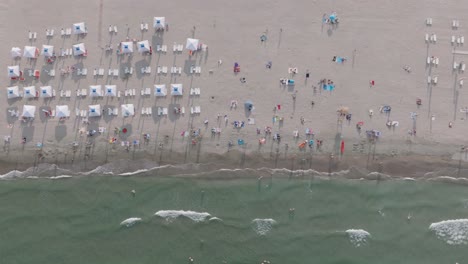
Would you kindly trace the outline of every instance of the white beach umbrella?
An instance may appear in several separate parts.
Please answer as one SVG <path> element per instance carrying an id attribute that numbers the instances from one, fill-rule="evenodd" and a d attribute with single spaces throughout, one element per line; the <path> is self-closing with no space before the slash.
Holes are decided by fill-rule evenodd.
<path id="1" fill-rule="evenodd" d="M 34 118 L 36 107 L 37 106 L 29 105 L 24 105 L 23 108 L 22 117 L 33 118 Z"/>
<path id="2" fill-rule="evenodd" d="M 132 53 L 133 51 L 133 43 L 131 42 L 122 42 L 121 45 L 121 52 L 124 53 Z"/>
<path id="3" fill-rule="evenodd" d="M 51 86 L 42 86 L 44 87 L 40 87 L 40 97 L 47 98 L 52 97 L 52 90 Z"/>
<path id="4" fill-rule="evenodd" d="M 89 93 L 90 97 L 102 97 L 103 95 L 102 90 L 102 86 L 100 85 L 90 85 L 89 88 Z"/>
<path id="5" fill-rule="evenodd" d="M 74 56 L 77 56 L 86 54 L 86 49 L 84 43 L 81 43 L 73 45 L 73 50 Z"/>
<path id="6" fill-rule="evenodd" d="M 70 111 L 68 105 L 57 105 L 56 108 L 56 117 L 69 117 L 70 115 Z"/>
<path id="7" fill-rule="evenodd" d="M 7 87 L 7 95 L 8 99 L 20 97 L 18 86 L 15 86 L 11 87 Z"/>
<path id="8" fill-rule="evenodd" d="M 80 22 L 78 23 L 74 23 L 73 26 L 73 34 L 84 34 L 86 33 L 86 29 L 85 24 L 84 22 Z"/>
<path id="9" fill-rule="evenodd" d="M 197 39 L 187 38 L 186 47 L 186 49 L 193 51 L 198 50 L 199 44 L 199 40 Z"/>
<path id="10" fill-rule="evenodd" d="M 164 29 L 166 25 L 165 18 L 166 17 L 154 17 L 154 21 L 153 26 L 155 28 L 160 28 Z"/>
<path id="11" fill-rule="evenodd" d="M 158 97 L 165 97 L 167 94 L 167 90 L 165 84 L 160 84 L 158 85 L 154 85 L 155 92 L 155 96 Z"/>
<path id="12" fill-rule="evenodd" d="M 150 47 L 149 42 L 148 40 L 142 40 L 144 41 L 137 42 L 137 44 L 138 52 L 144 53 L 142 52 L 148 52 L 150 51 Z"/>
<path id="13" fill-rule="evenodd" d="M 115 97 L 117 94 L 116 85 L 105 85 L 105 95 L 108 96 Z"/>
<path id="14" fill-rule="evenodd" d="M 123 117 L 134 116 L 135 114 L 135 109 L 133 104 L 123 104 L 122 106 L 121 104 L 121 109 L 122 115 Z"/>
<path id="15" fill-rule="evenodd" d="M 13 47 L 10 52 L 10 54 L 12 58 L 21 57 L 22 51 L 19 47 Z"/>
<path id="16" fill-rule="evenodd" d="M 20 70 L 18 65 L 13 65 L 15 66 L 8 66 L 8 77 L 19 77 L 20 75 Z"/>
<path id="17" fill-rule="evenodd" d="M 36 90 L 35 86 L 31 86 L 27 87 L 24 87 L 23 89 L 24 93 L 24 97 L 27 98 L 31 98 L 36 97 Z"/>
<path id="18" fill-rule="evenodd" d="M 88 116 L 91 117 L 96 117 L 101 116 L 101 107 L 98 103 L 98 105 L 89 105 L 89 111 Z"/>
<path id="19" fill-rule="evenodd" d="M 38 49 L 34 46 L 25 46 L 23 56 L 27 58 L 38 58 L 36 57 L 40 54 L 39 53 Z"/>
<path id="20" fill-rule="evenodd" d="M 47 57 L 52 57 L 54 52 L 54 47 L 50 45 L 44 45 L 42 46 L 42 50 L 41 54 Z"/>
<path id="21" fill-rule="evenodd" d="M 183 93 L 183 89 L 182 84 L 171 84 L 171 95 L 176 96 L 182 96 Z"/>

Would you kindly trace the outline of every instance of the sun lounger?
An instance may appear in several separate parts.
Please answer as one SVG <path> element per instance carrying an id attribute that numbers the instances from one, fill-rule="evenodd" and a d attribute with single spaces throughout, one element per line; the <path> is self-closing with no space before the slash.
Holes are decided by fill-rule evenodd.
<path id="1" fill-rule="evenodd" d="M 108 29 L 108 32 L 111 33 L 113 32 L 113 27 L 110 25 Z"/>
<path id="2" fill-rule="evenodd" d="M 144 31 L 145 30 L 143 22 L 142 24 L 141 22 L 140 27 L 141 31 Z"/>
<path id="3" fill-rule="evenodd" d="M 432 35 L 432 40 L 434 43 L 437 42 L 437 35 L 435 34 Z"/>
<path id="4" fill-rule="evenodd" d="M 158 107 L 157 112 L 158 110 L 158 116 L 161 116 L 163 113 L 163 111 L 161 107 Z"/>
<path id="5" fill-rule="evenodd" d="M 457 37 L 453 36 L 451 38 L 451 43 L 454 44 L 455 44 L 456 38 Z"/>
<path id="6" fill-rule="evenodd" d="M 77 89 L 79 90 L 76 90 L 76 96 L 79 97 L 81 96 L 81 90 Z"/>
<path id="7" fill-rule="evenodd" d="M 146 30 L 150 29 L 149 28 L 148 23 L 145 23 L 144 28 Z"/>
<path id="8" fill-rule="evenodd" d="M 433 62 L 437 67 L 439 63 L 439 59 L 437 56 L 433 61 Z"/>
<path id="9" fill-rule="evenodd" d="M 115 25 L 114 27 L 114 32 L 117 33 L 118 33 L 117 27 Z"/>
<path id="10" fill-rule="evenodd" d="M 434 84 L 437 84 L 438 80 L 438 77 L 437 76 L 433 78 L 432 81 Z"/>
<path id="11" fill-rule="evenodd" d="M 167 52 L 167 45 L 162 45 L 161 50 L 163 52 Z"/>
<path id="12" fill-rule="evenodd" d="M 461 71 L 464 72 L 465 70 L 466 65 L 463 63 L 461 65 Z"/>
<path id="13" fill-rule="evenodd" d="M 146 67 L 146 72 L 147 74 L 151 74 L 151 67 L 149 66 Z"/>
<path id="14" fill-rule="evenodd" d="M 427 57 L 427 64 L 431 64 L 432 59 L 430 58 L 432 57 Z"/>
<path id="15" fill-rule="evenodd" d="M 462 44 L 463 46 L 464 42 L 464 36 L 461 36 L 460 39 L 460 44 Z"/>
<path id="16" fill-rule="evenodd" d="M 60 97 L 65 97 L 65 91 L 61 90 L 60 91 Z"/>
<path id="17" fill-rule="evenodd" d="M 99 71 L 95 68 L 93 72 L 93 75 L 96 76 L 97 76 L 98 72 Z"/>
<path id="18" fill-rule="evenodd" d="M 145 88 L 145 94 L 147 95 L 151 95 L 151 89 L 149 88 Z"/>
<path id="19" fill-rule="evenodd" d="M 157 68 L 157 72 L 158 74 L 162 73 L 162 69 L 161 66 L 158 66 Z"/>
<path id="20" fill-rule="evenodd" d="M 199 106 L 195 106 L 195 113 L 199 113 L 197 114 L 201 113 L 201 107 Z"/>
<path id="21" fill-rule="evenodd" d="M 453 64 L 453 69 L 456 70 L 458 69 L 458 64 L 459 63 L 455 62 Z"/>
<path id="22" fill-rule="evenodd" d="M 426 20 L 426 24 L 427 26 L 431 26 L 432 24 L 432 18 L 427 18 Z"/>
<path id="23" fill-rule="evenodd" d="M 82 89 L 81 91 L 81 95 L 84 96 L 88 95 L 87 94 L 87 89 Z"/>
<path id="24" fill-rule="evenodd" d="M 113 69 L 109 69 L 108 72 L 108 76 L 112 76 L 113 74 Z"/>
<path id="25" fill-rule="evenodd" d="M 55 75 L 55 69 L 50 69 L 52 70 L 49 70 L 48 74 L 49 76 L 54 77 Z"/>
<path id="26" fill-rule="evenodd" d="M 167 72 L 167 68 L 168 67 L 164 66 L 162 68 L 162 73 L 166 74 Z"/>
<path id="27" fill-rule="evenodd" d="M 71 97 L 71 90 L 67 90 L 66 93 L 66 97 L 69 98 Z"/>
<path id="28" fill-rule="evenodd" d="M 148 115 L 152 115 L 152 107 L 148 107 L 147 110 Z"/>
<path id="29" fill-rule="evenodd" d="M 178 47 L 176 43 L 174 43 L 173 48 L 173 52 L 174 52 L 178 51 Z"/>
<path id="30" fill-rule="evenodd" d="M 185 114 L 185 107 L 181 107 L 181 114 Z"/>
<path id="31" fill-rule="evenodd" d="M 114 116 L 118 116 L 118 108 L 114 108 L 113 110 L 113 114 Z"/>
<path id="32" fill-rule="evenodd" d="M 78 117 L 80 116 L 80 111 L 77 107 L 75 110 L 75 116 Z"/>
<path id="33" fill-rule="evenodd" d="M 178 45 L 178 49 L 181 53 L 183 50 L 183 45 L 181 44 Z"/>
<path id="34" fill-rule="evenodd" d="M 147 114 L 146 109 L 144 106 L 141 111 L 141 115 L 146 115 Z M 142 25 L 143 25 L 143 24 L 142 23 Z M 143 30 L 143 29 L 142 28 L 142 30 Z"/>
<path id="35" fill-rule="evenodd" d="M 67 28 L 66 31 L 66 35 L 69 35 L 67 36 L 71 35 L 72 30 L 70 29 L 72 28 Z"/>
<path id="36" fill-rule="evenodd" d="M 33 39 L 36 39 L 37 37 L 37 32 L 33 32 Z"/>
<path id="37" fill-rule="evenodd" d="M 168 108 L 164 108 L 162 109 L 163 111 L 163 115 L 168 115 Z"/>
<path id="38" fill-rule="evenodd" d="M 61 36 L 65 36 L 65 31 L 62 27 L 61 32 Z"/>
<path id="39" fill-rule="evenodd" d="M 136 95 L 136 89 L 131 89 L 133 97 L 134 96 Z"/>
<path id="40" fill-rule="evenodd" d="M 104 69 L 102 68 L 99 69 L 99 74 L 100 76 L 104 76 Z"/>
<path id="41" fill-rule="evenodd" d="M 428 42 L 429 42 L 429 34 L 425 34 L 425 41 Z"/>
<path id="42" fill-rule="evenodd" d="M 129 72 L 130 75 L 134 74 L 133 73 L 133 67 L 130 67 Z"/>
<path id="43" fill-rule="evenodd" d="M 54 34 L 54 29 L 53 29 L 49 31 L 49 35 L 51 38 Z"/>

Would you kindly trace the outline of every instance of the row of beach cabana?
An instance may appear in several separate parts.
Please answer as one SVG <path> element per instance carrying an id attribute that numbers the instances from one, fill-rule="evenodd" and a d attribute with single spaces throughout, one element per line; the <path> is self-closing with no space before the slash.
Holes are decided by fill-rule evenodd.
<path id="1" fill-rule="evenodd" d="M 45 114 L 50 117 L 67 118 L 71 116 L 71 112 L 68 105 L 57 105 L 54 110 L 47 110 L 43 109 Z M 76 110 L 76 115 L 82 117 L 100 117 L 103 111 L 100 104 L 93 105 L 89 105 L 87 111 L 85 110 L 83 114 L 82 111 Z M 36 112 L 36 106 L 32 105 L 24 105 L 22 113 L 20 118 L 27 119 L 34 119 Z M 123 117 L 135 116 L 135 106 L 132 104 L 121 104 L 121 112 Z M 16 113 L 11 112 L 14 116 Z"/>

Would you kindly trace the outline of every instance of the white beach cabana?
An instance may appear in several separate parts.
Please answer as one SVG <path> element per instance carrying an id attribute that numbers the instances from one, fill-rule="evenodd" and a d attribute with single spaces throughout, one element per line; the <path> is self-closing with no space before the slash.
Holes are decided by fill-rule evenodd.
<path id="1" fill-rule="evenodd" d="M 122 116 L 124 117 L 133 116 L 135 115 L 135 108 L 133 104 L 122 104 L 121 107 Z"/>
<path id="2" fill-rule="evenodd" d="M 86 55 L 86 49 L 84 43 L 81 43 L 73 45 L 73 55 L 75 56 Z"/>
<path id="3" fill-rule="evenodd" d="M 199 44 L 199 40 L 197 39 L 187 38 L 186 45 L 186 49 L 193 51 L 194 51 L 198 50 Z"/>
<path id="4" fill-rule="evenodd" d="M 39 50 L 34 46 L 25 46 L 24 48 L 23 57 L 30 58 L 37 58 L 39 54 Z"/>
<path id="5" fill-rule="evenodd" d="M 84 22 L 80 22 L 78 23 L 74 23 L 73 26 L 73 34 L 83 34 L 87 33 L 86 30 L 85 24 Z"/>
<path id="6" fill-rule="evenodd" d="M 10 52 L 11 57 L 14 58 L 21 57 L 22 51 L 19 47 L 12 47 L 11 51 Z"/>
<path id="7" fill-rule="evenodd" d="M 154 85 L 155 92 L 155 96 L 158 97 L 165 97 L 167 95 L 167 91 L 166 86 L 165 84 L 161 84 L 157 85 Z"/>
<path id="8" fill-rule="evenodd" d="M 44 86 L 40 87 L 40 97 L 47 98 L 53 97 L 52 96 L 52 90 L 51 86 Z"/>
<path id="9" fill-rule="evenodd" d="M 133 42 L 121 42 L 121 53 L 125 54 L 128 53 L 133 53 Z"/>
<path id="10" fill-rule="evenodd" d="M 32 98 L 36 97 L 36 90 L 35 86 L 27 86 L 29 87 L 24 87 L 23 89 L 24 93 L 24 97 L 27 98 Z"/>
<path id="11" fill-rule="evenodd" d="M 89 88 L 89 93 L 90 97 L 102 97 L 103 95 L 102 90 L 102 86 L 100 85 L 90 85 Z"/>
<path id="12" fill-rule="evenodd" d="M 176 96 L 182 96 L 183 94 L 183 88 L 182 84 L 171 84 L 171 95 Z"/>
<path id="13" fill-rule="evenodd" d="M 9 99 L 16 98 L 20 97 L 18 86 L 14 86 L 12 87 L 7 87 L 7 98 Z"/>
<path id="14" fill-rule="evenodd" d="M 88 115 L 90 117 L 97 117 L 101 116 L 101 107 L 98 103 L 98 105 L 89 105 L 88 108 L 89 108 Z"/>
<path id="15" fill-rule="evenodd" d="M 40 53 L 46 57 L 52 57 L 54 53 L 54 47 L 50 45 L 43 45 L 42 48 L 42 52 Z"/>
<path id="16" fill-rule="evenodd" d="M 57 105 L 56 108 L 56 117 L 60 117 L 58 118 L 65 117 L 69 117 L 70 115 L 70 111 L 68 105 Z"/>
<path id="17" fill-rule="evenodd" d="M 166 25 L 165 17 L 154 17 L 153 27 L 157 29 L 164 29 Z"/>
<path id="18" fill-rule="evenodd" d="M 8 66 L 8 77 L 12 78 L 13 76 L 13 78 L 21 76 L 20 75 L 20 70 L 18 65 L 13 65 L 15 66 Z"/>
<path id="19" fill-rule="evenodd" d="M 24 105 L 23 108 L 22 117 L 30 118 L 34 118 L 36 109 L 36 106 L 30 105 Z"/>
<path id="20" fill-rule="evenodd" d="M 144 52 L 148 52 L 150 51 L 150 47 L 149 42 L 148 40 L 142 40 L 144 41 L 137 42 L 137 44 L 138 52 L 142 53 Z"/>
<path id="21" fill-rule="evenodd" d="M 105 96 L 115 97 L 117 94 L 117 92 L 116 85 L 105 85 Z"/>

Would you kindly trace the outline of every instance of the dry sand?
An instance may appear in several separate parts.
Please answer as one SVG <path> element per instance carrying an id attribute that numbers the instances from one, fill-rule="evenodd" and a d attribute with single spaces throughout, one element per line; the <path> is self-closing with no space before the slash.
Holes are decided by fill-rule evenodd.
<path id="1" fill-rule="evenodd" d="M 4 171 L 14 168 L 23 168 L 40 163 L 58 163 L 76 170 L 86 170 L 106 162 L 121 159 L 148 159 L 162 164 L 224 162 L 230 167 L 263 165 L 300 168 L 302 161 L 314 156 L 324 161 L 316 168 L 324 170 L 330 153 L 334 153 L 336 162 L 344 164 L 332 168 L 344 168 L 353 165 L 375 169 L 376 159 L 394 166 L 396 160 L 407 160 L 412 154 L 415 161 L 439 160 L 441 166 L 456 166 L 460 147 L 467 143 L 468 120 L 458 109 L 468 105 L 468 91 L 456 85 L 465 74 L 452 72 L 453 62 L 466 60 L 464 55 L 453 55 L 452 50 L 465 50 L 464 46 L 456 47 L 450 44 L 451 35 L 464 36 L 468 31 L 468 20 L 462 19 L 468 11 L 468 3 L 460 1 L 415 0 L 375 1 L 211 1 L 141 1 L 111 0 L 73 2 L 48 0 L 2 1 L 0 5 L 1 18 L 0 45 L 3 54 L 2 67 L 19 64 L 22 70 L 32 68 L 42 70 L 49 67 L 41 55 L 34 63 L 25 59 L 14 61 L 9 57 L 10 47 L 30 45 L 28 31 L 38 32 L 38 38 L 31 43 L 39 48 L 44 44 L 54 45 L 56 50 L 81 42 L 85 43 L 89 55 L 83 59 L 72 58 L 58 59 L 53 65 L 58 75 L 50 80 L 43 71 L 39 82 L 28 78 L 22 83 L 10 82 L 5 73 L 0 76 L 5 86 L 51 85 L 59 93 L 60 89 L 73 90 L 71 101 L 59 97 L 46 101 L 42 99 L 9 101 L 4 91 L 0 96 L 5 105 L 5 114 L 0 116 L 0 135 L 11 135 L 11 143 L 0 155 Z M 135 104 L 137 114 L 132 118 L 114 117 L 90 118 L 89 130 L 107 126 L 109 132 L 91 139 L 76 132 L 84 125 L 74 115 L 64 123 L 44 117 L 39 107 L 68 104 L 72 110 L 76 107 L 84 109 L 93 102 L 120 107 L 123 102 Z M 156 44 L 168 44 L 167 54 L 153 52 L 153 56 L 106 54 L 103 47 L 111 42 L 115 47 L 128 36 L 140 40 L 148 39 L 155 50 Z M 118 89 L 135 88 L 138 94 L 133 98 L 109 99 L 75 99 L 75 89 L 86 89 L 93 84 L 116 84 Z M 164 99 L 144 98 L 139 95 L 139 89 L 159 84 L 183 83 L 184 95 L 180 100 L 168 96 Z M 109 145 L 106 140 L 113 135 L 113 127 L 129 127 L 128 139 L 142 139 L 142 133 L 152 134 L 150 143 L 127 151 L 119 145 Z M 198 52 L 191 58 L 188 53 L 174 54 L 171 49 L 174 42 L 185 44 L 186 38 L 194 36 L 209 46 L 208 52 Z M 93 68 L 121 68 L 129 65 L 134 66 L 137 73 L 127 79 L 106 77 L 94 79 Z M 23 104 L 33 104 L 38 107 L 35 120 L 29 125 L 10 119 L 7 108 L 22 109 Z M 60 37 L 60 29 L 82 21 L 86 23 L 89 32 L 83 40 Z M 166 16 L 170 30 L 159 36 L 152 30 L 141 33 L 140 22 L 152 24 L 153 16 Z M 313 129 L 315 137 L 324 141 L 321 151 L 299 150 L 297 144 L 304 140 L 306 127 Z M 256 129 L 270 126 L 283 137 L 279 145 L 268 136 L 265 145 L 259 147 Z M 88 77 L 69 76 L 62 78 L 59 73 L 61 68 L 74 65 L 88 69 Z M 217 120 L 217 114 L 228 115 L 229 123 L 254 118 L 256 124 L 236 129 Z M 185 72 L 180 76 L 158 75 L 155 68 L 159 66 L 182 66 Z M 203 136 L 196 146 L 188 139 L 179 135 L 192 127 L 201 129 Z M 352 114 L 352 121 L 338 126 L 336 109 L 346 105 Z M 330 93 L 317 88 L 315 94 L 313 88 L 322 78 L 334 80 L 337 89 Z M 367 142 L 364 130 L 377 129 L 383 133 L 375 148 Z M 336 28 L 322 23 L 323 13 L 337 12 L 340 22 Z M 281 109 L 275 114 L 285 119 L 282 125 L 272 123 L 273 107 L 281 103 Z M 293 89 L 279 85 L 279 79 L 291 77 L 297 82 Z M 441 58 L 438 67 L 427 67 L 426 62 L 427 55 Z M 187 113 L 182 117 L 171 112 L 174 103 L 185 107 Z M 416 124 L 417 136 L 407 135 L 414 124 L 409 112 L 418 112 Z M 202 67 L 202 75 L 192 75 L 187 72 L 192 63 Z M 169 117 L 158 117 L 154 107 L 169 107 Z M 437 44 L 427 44 L 424 39 L 426 33 L 437 33 Z M 153 107 L 153 117 L 144 117 L 139 114 L 142 106 Z M 256 107 L 251 114 L 246 111 L 242 103 L 250 98 Z M 151 65 L 152 75 L 141 76 L 139 70 L 142 65 Z M 385 104 L 392 106 L 391 116 L 379 113 L 379 107 Z M 210 131 L 218 122 L 222 130 L 221 136 L 211 137 Z M 201 106 L 201 115 L 190 115 L 188 109 L 193 105 Z M 228 149 L 228 141 L 237 142 L 241 137 L 247 144 Z M 426 82 L 429 75 L 438 76 L 438 83 L 431 88 Z M 189 87 L 201 87 L 201 96 L 189 96 Z M 347 145 L 342 159 L 337 157 L 341 139 Z M 393 130 L 386 127 L 387 120 L 399 121 L 400 125 Z M 341 65 L 332 61 L 333 56 L 347 57 L 347 61 Z M 116 25 L 119 30 L 117 35 L 108 34 L 108 25 Z M 364 122 L 363 133 L 357 133 L 355 125 L 359 120 Z M 45 33 L 47 28 L 55 29 L 55 36 L 47 40 Z M 288 67 L 298 67 L 299 73 L 292 77 L 288 72 Z M 455 31 L 451 26 L 453 18 L 460 21 L 460 27 Z M 233 74 L 234 61 L 242 66 L 239 74 Z M 232 110 L 229 106 L 231 100 L 238 100 L 239 108 Z M 71 147 L 73 141 L 81 142 L 75 153 Z M 44 142 L 41 151 L 36 151 L 36 142 Z M 259 40 L 262 33 L 269 37 L 264 44 Z M 424 22 L 429 17 L 433 19 L 433 25 L 429 27 Z M 27 136 L 28 144 L 19 144 L 22 136 Z M 269 60 L 274 64 L 270 70 L 264 66 Z M 298 140 L 292 136 L 296 128 L 300 135 Z M 422 106 L 417 107 L 416 98 L 422 98 Z M 368 114 L 369 108 L 376 112 L 371 119 Z M 88 139 L 93 143 L 88 150 L 85 146 Z M 375 80 L 375 87 L 369 87 L 369 80 Z M 411 73 L 404 71 L 405 66 L 411 66 Z M 435 115 L 431 130 L 430 115 Z M 303 126 L 300 121 L 301 115 L 306 120 Z M 245 83 L 239 82 L 241 77 L 247 78 Z M 311 78 L 304 78 L 308 69 Z M 206 119 L 210 120 L 207 126 L 202 123 Z M 447 126 L 453 121 L 453 129 Z M 353 144 L 359 145 L 353 152 Z"/>

